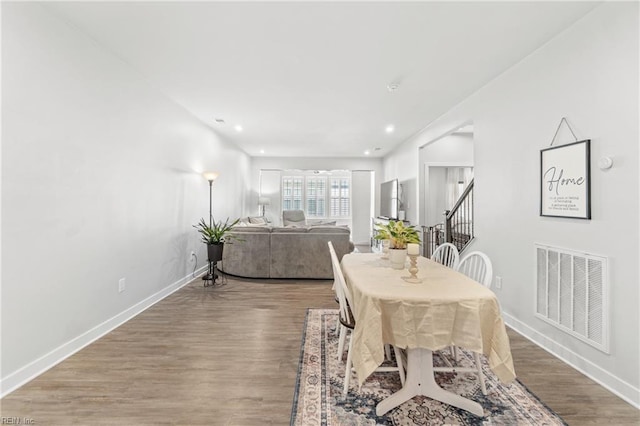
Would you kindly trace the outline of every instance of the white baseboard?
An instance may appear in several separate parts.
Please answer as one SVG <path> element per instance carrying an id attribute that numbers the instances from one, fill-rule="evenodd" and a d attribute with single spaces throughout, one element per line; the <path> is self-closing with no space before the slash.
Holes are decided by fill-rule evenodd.
<path id="1" fill-rule="evenodd" d="M 184 286 L 207 269 L 207 264 L 193 273 L 179 280 L 93 328 L 80 335 L 5 377 L 0 380 L 0 398 L 4 397 L 77 352 L 100 338 Z"/>
<path id="2" fill-rule="evenodd" d="M 503 312 L 503 318 L 508 326 L 532 342 L 583 374 L 601 385 L 627 402 L 636 408 L 640 409 L 640 390 L 632 385 L 619 378 L 578 354 L 537 331 L 521 321 Z"/>

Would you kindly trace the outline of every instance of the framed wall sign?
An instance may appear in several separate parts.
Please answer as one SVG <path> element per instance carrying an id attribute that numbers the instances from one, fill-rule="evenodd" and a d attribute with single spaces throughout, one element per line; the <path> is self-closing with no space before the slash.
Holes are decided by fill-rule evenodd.
<path id="1" fill-rule="evenodd" d="M 590 196 L 590 140 L 585 140 L 540 150 L 540 215 L 545 216 L 585 219 L 591 219 Z"/>

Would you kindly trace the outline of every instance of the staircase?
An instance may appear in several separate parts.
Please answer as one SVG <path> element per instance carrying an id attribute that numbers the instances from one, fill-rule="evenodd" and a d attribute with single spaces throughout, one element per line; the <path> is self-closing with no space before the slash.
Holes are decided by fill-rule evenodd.
<path id="1" fill-rule="evenodd" d="M 469 184 L 451 210 L 445 212 L 446 217 L 444 223 L 429 227 L 423 226 L 423 240 L 424 244 L 423 255 L 426 257 L 430 257 L 434 250 L 442 243 L 447 242 L 454 244 L 461 253 L 470 243 L 474 237 L 473 206 L 474 208 L 474 179 Z"/>

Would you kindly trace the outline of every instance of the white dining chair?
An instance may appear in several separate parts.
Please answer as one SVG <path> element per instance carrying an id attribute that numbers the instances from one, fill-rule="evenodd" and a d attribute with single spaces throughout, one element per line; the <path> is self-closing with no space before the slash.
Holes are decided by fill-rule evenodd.
<path id="1" fill-rule="evenodd" d="M 437 262 L 455 270 L 459 262 L 459 253 L 457 248 L 454 244 L 450 243 L 443 243 L 437 247 L 431 256 L 431 260 L 433 260 Z"/>
<path id="2" fill-rule="evenodd" d="M 352 330 L 355 323 L 349 305 L 350 294 L 348 290 L 342 290 L 343 286 L 338 283 L 339 276 L 341 271 L 335 250 L 330 240 L 328 244 L 330 252 L 332 264 L 332 268 L 337 268 L 339 272 L 334 269 L 334 280 L 333 289 L 335 293 L 335 299 L 340 307 L 340 320 L 338 325 L 339 329 L 339 342 L 337 354 L 337 359 L 341 362 L 343 357 L 344 347 L 347 331 Z M 347 303 L 340 304 L 340 299 L 339 292 L 342 291 L 348 293 Z M 391 360 L 391 352 L 390 345 L 386 344 L 385 347 L 385 359 Z"/>
<path id="3" fill-rule="evenodd" d="M 354 329 L 355 324 L 355 320 L 351 311 L 350 306 L 348 301 L 351 297 L 349 290 L 344 287 L 341 282 L 344 278 L 333 246 L 331 240 L 328 243 L 331 259 L 334 279 L 333 289 L 336 295 L 336 298 L 339 304 L 339 341 L 337 357 L 340 362 L 344 351 L 344 345 L 346 338 L 347 332 Z"/>
<path id="4" fill-rule="evenodd" d="M 328 244 L 331 257 L 334 279 L 334 289 L 338 298 L 340 307 L 339 312 L 339 319 L 340 329 L 339 336 L 338 359 L 341 361 L 347 332 L 353 332 L 356 323 L 351 309 L 352 303 L 352 299 L 350 291 L 347 286 L 339 261 L 331 241 Z M 374 371 L 379 372 L 398 372 L 402 386 L 405 382 L 405 374 L 402 355 L 399 349 L 393 346 L 394 353 L 396 358 L 396 366 L 391 366 L 379 367 Z M 352 335 L 349 341 L 345 370 L 345 374 L 343 392 L 343 397 L 347 396 L 352 369 L 352 350 L 353 342 Z"/>
<path id="5" fill-rule="evenodd" d="M 472 279 L 482 284 L 486 287 L 490 288 L 493 275 L 492 268 L 492 264 L 488 256 L 482 252 L 474 251 L 464 256 L 460 261 L 458 265 L 455 269 Z"/>
<path id="6" fill-rule="evenodd" d="M 460 272 L 488 288 L 491 286 L 492 278 L 492 265 L 488 256 L 482 252 L 474 251 L 464 256 L 460 261 L 455 269 Z M 473 352 L 474 358 L 475 366 L 471 368 L 449 367 L 442 367 L 433 370 L 436 371 L 461 372 L 470 372 L 478 375 L 480 385 L 482 393 L 486 395 L 486 386 L 482 369 L 480 354 Z M 458 360 L 456 347 L 452 345 L 452 354 L 456 364 Z"/>

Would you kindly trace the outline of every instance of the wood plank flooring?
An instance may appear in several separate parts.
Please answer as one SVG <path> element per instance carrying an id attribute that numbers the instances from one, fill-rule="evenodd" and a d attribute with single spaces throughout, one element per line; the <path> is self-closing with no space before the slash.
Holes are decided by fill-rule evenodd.
<path id="1" fill-rule="evenodd" d="M 336 308 L 330 281 L 244 280 L 229 278 L 227 285 L 204 288 L 198 279 L 3 399 L 0 408 L 2 417 L 30 418 L 38 425 L 289 425 L 304 318 L 307 308 Z M 628 404 L 515 333 L 509 331 L 516 370 L 521 381 L 571 425 L 640 425 L 640 412 Z"/>

